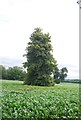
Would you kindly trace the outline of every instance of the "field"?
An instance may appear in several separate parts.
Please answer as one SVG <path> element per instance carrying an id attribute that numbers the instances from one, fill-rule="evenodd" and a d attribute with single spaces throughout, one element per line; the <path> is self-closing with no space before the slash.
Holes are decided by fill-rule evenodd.
<path id="1" fill-rule="evenodd" d="M 61 119 L 66 118 L 67 120 L 70 118 L 78 119 L 79 115 L 80 115 L 79 104 L 79 84 L 67 83 L 55 84 L 55 86 L 51 87 L 45 87 L 35 86 L 31 86 L 23 85 L 23 82 L 21 81 L 13 81 L 3 80 L 1 84 L 1 80 L 0 83 L 1 85 L 2 83 L 2 117 L 3 119 L 12 118 L 12 120 L 16 118 L 24 118 L 28 120 L 53 120 L 57 118 Z"/>

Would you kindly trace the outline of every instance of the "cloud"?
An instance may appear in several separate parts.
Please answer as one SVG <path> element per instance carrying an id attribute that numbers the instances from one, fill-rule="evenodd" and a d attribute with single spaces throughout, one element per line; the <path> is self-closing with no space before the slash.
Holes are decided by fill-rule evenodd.
<path id="1" fill-rule="evenodd" d="M 21 59 L 15 58 L 2 57 L 0 57 L 0 64 L 8 68 L 8 67 L 19 66 L 20 67 L 24 65 L 22 64 L 24 61 L 24 60 L 22 57 Z"/>
<path id="2" fill-rule="evenodd" d="M 0 15 L 0 22 L 11 22 L 11 18 L 9 18 L 9 17 L 4 15 Z"/>

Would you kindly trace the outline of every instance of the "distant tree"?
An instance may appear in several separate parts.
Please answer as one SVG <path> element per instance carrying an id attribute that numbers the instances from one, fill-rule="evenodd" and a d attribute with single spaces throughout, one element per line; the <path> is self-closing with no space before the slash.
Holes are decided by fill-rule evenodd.
<path id="1" fill-rule="evenodd" d="M 65 81 L 64 80 L 67 76 L 68 71 L 66 67 L 63 67 L 63 68 L 59 70 L 58 67 L 56 67 L 54 73 L 53 73 L 56 85 L 57 83 L 58 85 L 61 81 Z"/>
<path id="2" fill-rule="evenodd" d="M 2 66 L 0 64 L 0 79 L 2 79 Z"/>
<path id="3" fill-rule="evenodd" d="M 63 67 L 60 71 L 60 77 L 61 81 L 65 81 L 64 80 L 67 76 L 68 71 L 66 67 Z"/>
<path id="4" fill-rule="evenodd" d="M 6 68 L 2 65 L 0 65 L 0 79 L 6 79 L 7 75 L 7 73 Z"/>
<path id="5" fill-rule="evenodd" d="M 50 85 L 54 85 L 54 81 L 51 76 L 51 75 L 53 72 L 56 65 L 56 61 L 53 57 L 52 52 L 51 40 L 50 40 L 51 38 L 49 34 L 50 33 L 44 34 L 43 34 L 42 30 L 39 28 L 34 29 L 34 32 L 31 34 L 30 41 L 28 44 L 28 46 L 26 48 L 26 54 L 23 56 L 26 56 L 27 60 L 24 64 L 24 67 L 27 68 L 27 76 L 25 82 L 25 84 L 32 85 L 38 85 L 43 86 Z"/>
<path id="6" fill-rule="evenodd" d="M 60 75 L 60 69 L 59 71 L 58 67 L 56 67 L 53 74 L 54 76 L 55 83 L 58 84 L 61 82 Z"/>
<path id="7" fill-rule="evenodd" d="M 26 72 L 24 71 L 23 70 L 21 67 L 13 66 L 15 67 L 9 67 L 7 71 L 7 79 L 10 80 L 23 80 L 25 78 Z"/>

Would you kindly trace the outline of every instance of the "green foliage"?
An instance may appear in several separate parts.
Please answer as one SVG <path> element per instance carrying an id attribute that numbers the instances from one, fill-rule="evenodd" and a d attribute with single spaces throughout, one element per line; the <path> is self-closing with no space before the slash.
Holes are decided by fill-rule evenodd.
<path id="1" fill-rule="evenodd" d="M 68 71 L 66 67 L 63 67 L 63 68 L 59 70 L 57 66 L 56 66 L 55 70 L 53 74 L 54 75 L 55 83 L 58 84 L 62 81 L 64 81 L 64 80 L 67 76 Z"/>
<path id="2" fill-rule="evenodd" d="M 2 79 L 2 65 L 0 65 L 0 79 Z"/>
<path id="3" fill-rule="evenodd" d="M 63 67 L 60 71 L 60 79 L 63 81 L 67 76 L 68 71 L 66 67 Z"/>
<path id="4" fill-rule="evenodd" d="M 25 76 L 26 78 L 26 73 L 23 69 L 22 67 L 16 67 L 18 66 L 10 67 L 7 69 L 3 66 L 1 64 L 0 69 L 1 73 L 1 77 L 2 79 L 15 80 L 24 80 Z"/>
<path id="5" fill-rule="evenodd" d="M 4 86 L 5 84 L 10 86 L 10 89 L 12 84 L 13 84 L 12 89 L 14 90 L 12 91 L 8 88 L 7 90 L 7 88 L 3 89 L 3 95 L 1 99 L 2 101 L 2 118 L 5 119 L 9 118 L 14 119 L 19 119 L 17 118 L 23 119 L 36 120 L 40 119 L 40 120 L 44 119 L 45 120 L 51 120 L 58 118 L 59 120 L 64 118 L 68 120 L 69 118 L 72 119 L 77 119 L 80 113 L 79 108 L 80 103 L 79 100 L 79 85 L 75 84 L 69 84 L 65 83 L 57 85 L 56 85 L 53 87 L 48 87 L 32 86 L 28 86 L 28 87 L 24 85 L 24 87 L 21 81 L 2 81 L 3 87 L 3 88 L 6 86 Z M 14 87 L 17 85 L 19 87 Z M 26 89 L 29 88 L 28 90 Z M 18 90 L 19 88 L 19 92 Z"/>
<path id="6" fill-rule="evenodd" d="M 77 83 L 81 84 L 81 80 L 79 79 L 67 79 L 63 80 L 63 82 L 70 83 Z"/>
<path id="7" fill-rule="evenodd" d="M 7 79 L 7 73 L 6 68 L 2 65 L 0 65 L 0 79 Z"/>
<path id="8" fill-rule="evenodd" d="M 57 66 L 56 66 L 53 74 L 54 76 L 55 83 L 58 84 L 61 82 L 60 77 L 60 72 Z"/>
<path id="9" fill-rule="evenodd" d="M 53 85 L 54 85 L 54 81 L 51 76 L 56 65 L 56 60 L 54 59 L 52 53 L 51 55 L 52 47 L 50 43 L 52 41 L 50 40 L 51 38 L 49 34 L 50 33 L 44 34 L 43 34 L 41 29 L 40 28 L 36 28 L 32 34 L 31 35 L 29 44 L 28 42 L 28 47 L 26 47 L 26 54 L 23 56 L 26 56 L 27 60 L 28 61 L 24 63 L 24 67 L 26 68 L 27 66 L 27 77 L 25 81 L 25 84 L 32 85 L 39 85 L 43 86 L 48 85 L 46 86 Z"/>
<path id="10" fill-rule="evenodd" d="M 26 76 L 24 76 L 25 72 L 23 71 L 21 67 L 14 66 L 13 68 L 11 67 L 10 66 L 8 70 L 7 71 L 7 76 L 9 80 L 24 80 L 22 79 Z"/>

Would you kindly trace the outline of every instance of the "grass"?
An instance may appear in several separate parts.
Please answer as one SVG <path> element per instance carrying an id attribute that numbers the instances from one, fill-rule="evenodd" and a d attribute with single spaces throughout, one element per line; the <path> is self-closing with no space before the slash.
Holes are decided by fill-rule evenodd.
<path id="1" fill-rule="evenodd" d="M 42 119 L 46 120 L 50 120 L 56 118 L 61 118 L 59 119 L 65 118 L 70 119 L 68 118 L 73 118 L 77 119 L 80 114 L 79 105 L 79 84 L 67 83 L 63 83 L 56 85 L 52 87 L 37 86 L 33 86 L 23 85 L 23 82 L 21 81 L 13 81 L 3 80 L 2 83 L 2 117 L 5 118 L 24 118 L 32 120 L 38 120 L 38 119 L 42 120 Z M 1 84 L 1 80 L 0 82 Z"/>
<path id="2" fill-rule="evenodd" d="M 10 90 L 10 92 L 15 90 L 17 92 L 30 91 L 35 90 L 39 90 L 37 89 L 42 90 L 43 90 L 47 89 L 45 90 L 50 89 L 54 90 L 52 89 L 56 90 L 60 89 L 63 90 L 67 89 L 71 90 L 69 89 L 74 90 L 76 89 L 79 94 L 79 84 L 69 83 L 68 83 L 54 84 L 56 85 L 51 87 L 43 86 L 33 86 L 29 85 L 31 86 L 27 85 L 25 85 L 24 86 L 23 81 L 19 81 L 7 80 L 2 80 L 4 81 L 0 81 L 0 82 L 2 85 L 2 91 L 5 92 L 9 92 Z"/>

